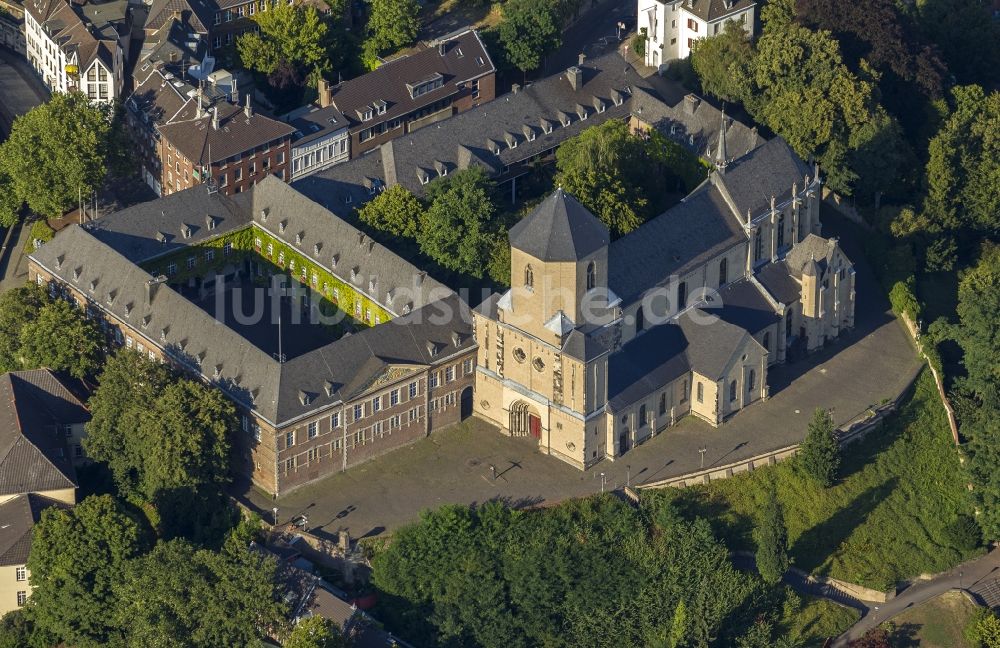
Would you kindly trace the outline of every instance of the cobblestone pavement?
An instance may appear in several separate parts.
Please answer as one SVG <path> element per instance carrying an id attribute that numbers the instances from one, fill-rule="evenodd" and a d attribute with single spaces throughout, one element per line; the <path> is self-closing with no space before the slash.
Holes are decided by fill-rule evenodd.
<path id="1" fill-rule="evenodd" d="M 841 244 L 857 268 L 856 330 L 821 352 L 799 363 L 773 368 L 770 373 L 771 399 L 755 404 L 716 429 L 690 416 L 614 462 L 604 461 L 585 473 L 537 452 L 531 440 L 507 438 L 482 421 L 471 420 L 371 462 L 303 488 L 275 501 L 255 490 L 245 490 L 245 499 L 271 517 L 271 506 L 279 506 L 279 520 L 285 521 L 299 514 L 307 514 L 310 529 L 321 535 L 345 529 L 355 537 L 384 533 L 416 519 L 420 510 L 448 503 L 470 504 L 501 497 L 516 505 L 548 503 L 601 491 L 602 476 L 606 489 L 655 481 L 696 471 L 700 468 L 699 447 L 706 447 L 705 467 L 727 464 L 801 441 L 812 412 L 816 407 L 832 408 L 836 423 L 844 425 L 884 399 L 894 398 L 909 384 L 921 365 L 903 326 L 890 316 L 887 301 L 876 288 L 875 279 L 845 225 L 832 217 L 825 217 L 825 235 L 845 234 Z M 497 480 L 492 479 L 491 465 L 497 469 Z"/>

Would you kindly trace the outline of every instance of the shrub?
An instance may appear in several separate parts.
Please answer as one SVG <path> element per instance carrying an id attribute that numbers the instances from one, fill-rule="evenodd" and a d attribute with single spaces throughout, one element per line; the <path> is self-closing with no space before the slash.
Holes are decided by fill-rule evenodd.
<path id="1" fill-rule="evenodd" d="M 915 324 L 921 313 L 921 306 L 915 295 L 915 279 L 912 275 L 903 281 L 897 281 L 890 290 L 889 297 L 892 309 L 897 315 L 907 315 Z"/>

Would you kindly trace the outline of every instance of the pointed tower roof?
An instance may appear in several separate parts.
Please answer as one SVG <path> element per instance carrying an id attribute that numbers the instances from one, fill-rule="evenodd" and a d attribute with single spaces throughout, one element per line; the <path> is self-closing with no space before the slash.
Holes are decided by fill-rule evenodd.
<path id="1" fill-rule="evenodd" d="M 543 261 L 574 261 L 585 257 L 599 249 L 608 246 L 610 238 L 608 228 L 596 217 L 573 197 L 560 188 L 543 201 L 533 212 L 515 225 L 508 234 L 511 246 Z"/>
<path id="2" fill-rule="evenodd" d="M 724 173 L 728 162 L 728 155 L 726 141 L 726 115 L 725 117 L 724 107 L 721 113 L 721 124 L 717 151 L 716 156 L 715 163 L 719 171 Z"/>
<path id="3" fill-rule="evenodd" d="M 802 270 L 802 276 L 818 277 L 820 273 L 818 265 L 816 261 L 814 256 L 811 256 L 809 261 L 805 265 Z"/>

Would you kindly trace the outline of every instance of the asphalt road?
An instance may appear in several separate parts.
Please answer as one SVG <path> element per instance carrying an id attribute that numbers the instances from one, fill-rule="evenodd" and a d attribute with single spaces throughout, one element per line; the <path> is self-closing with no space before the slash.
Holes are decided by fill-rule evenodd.
<path id="1" fill-rule="evenodd" d="M 867 632 L 908 609 L 953 589 L 974 589 L 979 583 L 1000 570 L 1000 551 L 995 550 L 979 558 L 962 564 L 929 580 L 915 583 L 889 601 L 872 606 L 856 624 L 832 643 L 832 648 L 844 648 L 852 641 L 861 637 Z"/>
<path id="2" fill-rule="evenodd" d="M 6 139 L 12 120 L 49 99 L 49 93 L 35 76 L 27 62 L 20 55 L 0 47 L 0 140 Z"/>

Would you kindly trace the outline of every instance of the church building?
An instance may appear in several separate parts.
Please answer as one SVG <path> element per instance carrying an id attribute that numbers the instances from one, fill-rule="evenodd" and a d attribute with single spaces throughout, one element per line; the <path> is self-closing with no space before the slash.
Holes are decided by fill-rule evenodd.
<path id="1" fill-rule="evenodd" d="M 712 156 L 714 168 L 708 179 L 674 207 L 614 242 L 604 224 L 568 193 L 559 189 L 510 230 L 511 290 L 490 297 L 472 313 L 478 350 L 474 411 L 512 435 L 534 437 L 542 451 L 584 470 L 602 459 L 615 459 L 690 414 L 715 426 L 768 395 L 768 367 L 816 350 L 854 324 L 855 270 L 834 238 L 822 238 L 819 217 L 821 182 L 818 167 L 810 169 L 781 138 L 772 139 L 734 160 L 728 156 L 724 128 Z"/>

